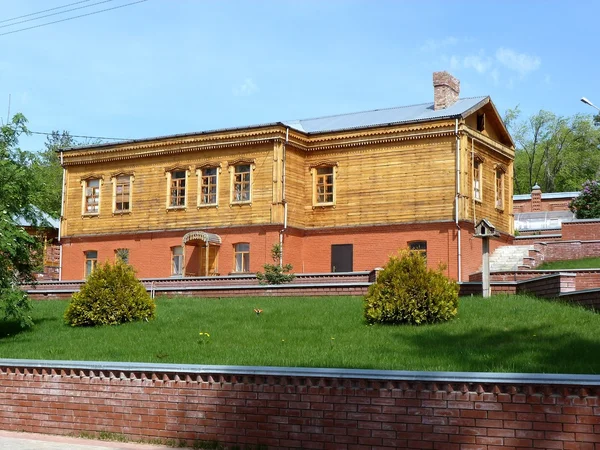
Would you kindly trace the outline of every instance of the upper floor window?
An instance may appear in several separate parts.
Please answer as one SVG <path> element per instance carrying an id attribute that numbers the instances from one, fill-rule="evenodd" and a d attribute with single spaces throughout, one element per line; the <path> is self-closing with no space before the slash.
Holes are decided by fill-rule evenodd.
<path id="1" fill-rule="evenodd" d="M 85 267 L 84 269 L 86 278 L 94 271 L 97 265 L 98 259 L 98 252 L 94 250 L 90 250 L 92 251 L 86 251 L 85 254 Z"/>
<path id="2" fill-rule="evenodd" d="M 334 205 L 336 200 L 335 190 L 335 181 L 337 173 L 337 163 L 320 163 L 317 165 L 310 168 L 313 176 L 313 206 L 317 206 Z"/>
<path id="3" fill-rule="evenodd" d="M 476 158 L 473 164 L 473 198 L 478 201 L 482 201 L 482 162 Z"/>
<path id="4" fill-rule="evenodd" d="M 100 192 L 100 185 L 101 181 L 100 178 L 89 178 L 84 181 L 84 203 L 83 212 L 86 214 L 99 214 Z"/>
<path id="5" fill-rule="evenodd" d="M 495 206 L 497 209 L 504 210 L 504 184 L 505 172 L 502 167 L 498 166 L 495 170 Z"/>
<path id="6" fill-rule="evenodd" d="M 114 182 L 114 207 L 113 209 L 115 213 L 119 213 L 128 212 L 131 210 L 131 195 L 132 175 L 120 175 L 115 177 Z"/>
<path id="7" fill-rule="evenodd" d="M 169 198 L 168 207 L 172 208 L 185 207 L 186 205 L 186 188 L 187 170 L 174 170 L 169 173 Z"/>
<path id="8" fill-rule="evenodd" d="M 234 166 L 233 193 L 233 202 L 250 202 L 251 198 L 251 167 L 248 163 Z"/>
<path id="9" fill-rule="evenodd" d="M 234 245 L 234 264 L 235 272 L 249 272 L 250 252 L 250 243 L 238 243 Z"/>
<path id="10" fill-rule="evenodd" d="M 201 169 L 200 188 L 200 194 L 199 205 L 216 205 L 218 202 L 217 198 L 218 180 L 218 167 L 206 167 Z"/>
<path id="11" fill-rule="evenodd" d="M 184 255 L 182 246 L 171 247 L 172 259 L 172 264 L 171 273 L 175 276 L 179 276 L 183 275 L 183 261 Z"/>

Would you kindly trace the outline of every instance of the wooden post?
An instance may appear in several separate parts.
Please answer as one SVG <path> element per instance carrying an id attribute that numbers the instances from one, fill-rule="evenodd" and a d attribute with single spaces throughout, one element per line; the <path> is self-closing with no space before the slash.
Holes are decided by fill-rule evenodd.
<path id="1" fill-rule="evenodd" d="M 490 281 L 489 255 L 489 237 L 485 236 L 486 237 L 482 237 L 482 293 L 484 298 L 487 298 L 491 296 Z"/>
<path id="2" fill-rule="evenodd" d="M 209 266 L 208 268 L 209 262 L 209 243 L 208 239 L 207 239 L 205 247 L 205 276 L 208 276 L 209 272 Z"/>

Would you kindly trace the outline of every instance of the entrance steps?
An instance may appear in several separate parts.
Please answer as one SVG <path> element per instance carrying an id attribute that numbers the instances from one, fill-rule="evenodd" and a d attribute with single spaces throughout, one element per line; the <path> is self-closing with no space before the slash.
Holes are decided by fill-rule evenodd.
<path id="1" fill-rule="evenodd" d="M 492 255 L 490 255 L 490 271 L 512 271 L 525 268 L 526 269 L 531 268 L 530 264 L 529 252 L 534 249 L 534 245 L 513 245 L 509 246 L 503 246 L 496 249 Z"/>

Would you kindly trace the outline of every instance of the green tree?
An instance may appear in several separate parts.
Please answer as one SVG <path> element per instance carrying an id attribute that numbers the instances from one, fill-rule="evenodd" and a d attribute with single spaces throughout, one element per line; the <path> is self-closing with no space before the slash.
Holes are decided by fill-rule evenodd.
<path id="1" fill-rule="evenodd" d="M 587 219 L 600 218 L 600 185 L 598 181 L 587 180 L 583 184 L 581 192 L 579 196 L 571 201 L 569 205 L 570 210 L 575 213 L 576 219 Z"/>
<path id="2" fill-rule="evenodd" d="M 17 146 L 20 135 L 28 132 L 26 127 L 27 119 L 21 114 L 16 114 L 9 123 L 0 127 L 0 178 L 2 185 L 0 192 L 0 311 L 5 319 L 19 321 L 22 326 L 33 325 L 28 312 L 31 306 L 26 296 L 17 286 L 21 283 L 31 283 L 35 281 L 34 274 L 40 267 L 42 252 L 41 240 L 36 236 L 28 234 L 22 227 L 17 225 L 17 219 L 22 219 L 33 225 L 39 224 L 39 212 L 31 203 L 39 187 L 31 172 L 36 158 L 31 153 L 20 150 Z"/>
<path id="3" fill-rule="evenodd" d="M 293 268 L 291 264 L 282 265 L 280 262 L 282 255 L 281 245 L 277 243 L 272 246 L 271 254 L 274 264 L 264 264 L 263 266 L 265 273 L 258 272 L 257 277 L 260 284 L 281 284 L 290 282 L 295 278 L 295 274 L 289 273 Z"/>
<path id="4" fill-rule="evenodd" d="M 516 148 L 514 178 L 514 194 L 528 194 L 536 182 L 544 192 L 568 191 L 577 190 L 586 179 L 596 178 L 600 160 L 600 129 L 595 127 L 591 116 L 577 115 L 570 117 L 562 117 L 548 111 L 541 111 L 525 120 L 520 120 L 520 112 L 518 108 L 506 111 L 505 122 L 515 142 Z"/>

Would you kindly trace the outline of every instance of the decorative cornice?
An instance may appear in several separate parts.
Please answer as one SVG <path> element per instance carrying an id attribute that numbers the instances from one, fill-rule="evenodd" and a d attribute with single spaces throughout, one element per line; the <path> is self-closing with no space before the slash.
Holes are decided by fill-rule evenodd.
<path id="1" fill-rule="evenodd" d="M 314 169 L 330 167 L 338 167 L 339 163 L 335 161 L 327 160 L 323 160 L 325 161 L 318 161 L 309 165 L 309 170 Z"/>
<path id="2" fill-rule="evenodd" d="M 177 171 L 186 171 L 186 172 L 191 170 L 191 168 L 190 166 L 180 165 L 176 164 L 176 165 L 169 166 L 164 168 L 164 171 L 165 173 Z"/>
<path id="3" fill-rule="evenodd" d="M 227 162 L 228 166 L 247 165 L 255 166 L 255 159 L 242 157 Z"/>
<path id="4" fill-rule="evenodd" d="M 196 165 L 195 167 L 195 171 L 201 170 L 207 168 L 218 168 L 218 169 L 222 168 L 222 166 L 221 162 L 215 161 L 208 161 L 201 164 Z"/>
<path id="5" fill-rule="evenodd" d="M 89 173 L 91 174 L 86 174 L 81 177 L 80 180 L 81 182 L 93 179 L 97 179 L 104 180 L 104 175 L 95 173 Z"/>

